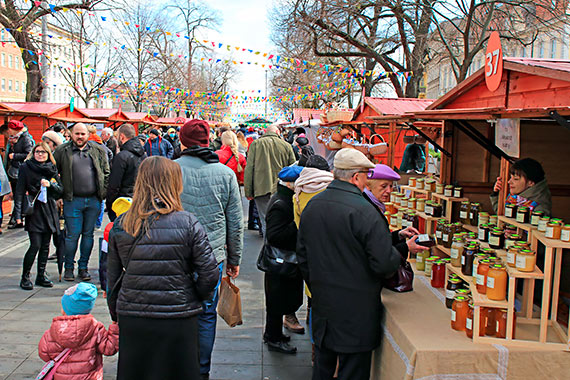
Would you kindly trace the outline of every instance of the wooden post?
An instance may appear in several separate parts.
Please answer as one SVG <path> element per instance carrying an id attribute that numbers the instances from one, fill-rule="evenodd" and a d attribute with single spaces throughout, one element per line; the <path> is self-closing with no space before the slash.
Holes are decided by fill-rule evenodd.
<path id="1" fill-rule="evenodd" d="M 510 162 L 503 158 L 501 160 L 500 172 L 499 176 L 501 177 L 502 181 L 502 188 L 499 194 L 499 200 L 497 212 L 497 215 L 504 215 L 504 210 L 505 206 L 506 198 L 508 194 L 508 184 L 507 184 L 509 177 L 510 166 Z"/>
<path id="2" fill-rule="evenodd" d="M 392 120 L 392 121 L 389 122 L 389 129 L 388 150 L 388 161 L 387 165 L 391 168 L 393 168 L 394 164 L 394 158 L 396 139 L 396 122 Z"/>

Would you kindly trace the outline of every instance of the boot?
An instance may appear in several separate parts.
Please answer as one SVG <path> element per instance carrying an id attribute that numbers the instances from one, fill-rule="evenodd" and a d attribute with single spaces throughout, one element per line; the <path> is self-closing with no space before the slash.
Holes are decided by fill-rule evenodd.
<path id="1" fill-rule="evenodd" d="M 39 257 L 38 260 L 38 267 L 37 276 L 34 284 L 43 287 L 53 287 L 53 283 L 51 282 L 47 276 L 45 271 L 47 263 L 47 257 Z"/>
<path id="2" fill-rule="evenodd" d="M 33 290 L 33 285 L 30 279 L 30 271 L 23 273 L 21 278 L 20 287 L 25 290 Z"/>

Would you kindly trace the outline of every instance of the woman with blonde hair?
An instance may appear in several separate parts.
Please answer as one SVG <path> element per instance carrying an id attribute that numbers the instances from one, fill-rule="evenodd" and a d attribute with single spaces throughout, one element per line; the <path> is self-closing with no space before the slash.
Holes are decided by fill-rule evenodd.
<path id="1" fill-rule="evenodd" d="M 238 147 L 238 151 L 246 156 L 247 156 L 247 151 L 249 147 L 249 143 L 247 141 L 243 132 L 242 131 L 238 131 L 236 135 L 239 143 Z"/>
<path id="2" fill-rule="evenodd" d="M 221 149 L 215 152 L 219 158 L 219 162 L 227 166 L 235 172 L 239 185 L 243 185 L 245 167 L 246 165 L 246 160 L 243 154 L 239 153 L 238 148 L 240 144 L 235 133 L 232 131 L 224 131 L 221 136 L 222 145 Z"/>
<path id="3" fill-rule="evenodd" d="M 23 269 L 20 287 L 25 290 L 33 290 L 33 285 L 30 279 L 30 272 L 36 256 L 39 252 L 37 264 L 37 273 L 35 284 L 44 287 L 52 287 L 53 283 L 48 278 L 45 271 L 49 252 L 49 247 L 52 235 L 59 232 L 59 215 L 56 200 L 61 198 L 63 190 L 51 150 L 47 143 L 41 142 L 33 148 L 28 157 L 20 167 L 19 177 L 14 195 L 15 202 L 14 213 L 17 224 L 22 223 L 22 213 L 24 204 L 32 206 L 25 216 L 25 229 L 29 234 L 30 245 L 24 257 L 23 264 Z"/>
<path id="4" fill-rule="evenodd" d="M 117 379 L 199 379 L 198 316 L 202 311 L 202 302 L 211 298 L 218 279 L 219 271 L 205 231 L 193 214 L 183 211 L 180 198 L 183 188 L 181 168 L 177 163 L 159 155 L 144 160 L 140 165 L 134 188 L 132 204 L 128 211 L 117 218 L 109 235 L 107 300 L 112 319 L 119 321 L 119 354 Z M 118 280 L 124 270 L 122 281 Z"/>

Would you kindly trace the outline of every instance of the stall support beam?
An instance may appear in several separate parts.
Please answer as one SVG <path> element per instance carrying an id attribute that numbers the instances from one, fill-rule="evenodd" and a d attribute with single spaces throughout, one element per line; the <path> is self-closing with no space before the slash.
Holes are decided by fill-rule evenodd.
<path id="1" fill-rule="evenodd" d="M 512 158 L 505 153 L 499 148 L 489 139 L 483 135 L 476 129 L 468 123 L 464 121 L 458 120 L 452 120 L 451 122 L 459 129 L 481 146 L 495 156 L 500 159 L 504 158 L 508 160 L 508 161 L 512 161 Z"/>
<path id="2" fill-rule="evenodd" d="M 411 123 L 405 123 L 405 125 L 416 132 L 423 137 L 428 141 L 435 147 L 438 149 L 447 156 L 451 158 L 451 153 L 450 153 L 442 147 L 441 146 L 422 131 Z"/>
<path id="3" fill-rule="evenodd" d="M 570 130 L 570 121 L 567 120 L 556 111 L 555 110 L 549 112 L 550 117 L 554 120 L 559 124 L 564 127 Z"/>

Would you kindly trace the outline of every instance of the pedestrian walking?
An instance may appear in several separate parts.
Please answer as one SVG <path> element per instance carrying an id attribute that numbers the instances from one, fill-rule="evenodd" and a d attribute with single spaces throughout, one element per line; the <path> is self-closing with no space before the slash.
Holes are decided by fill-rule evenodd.
<path id="1" fill-rule="evenodd" d="M 239 189 L 235 174 L 231 169 L 219 162 L 218 156 L 208 147 L 210 127 L 206 121 L 194 119 L 186 121 L 180 132 L 182 155 L 176 162 L 181 166 L 184 189 L 181 196 L 182 204 L 185 210 L 193 213 L 203 226 L 207 234 L 218 265 L 218 282 L 213 297 L 204 302 L 204 313 L 199 316 L 200 348 L 200 374 L 202 379 L 208 379 L 211 365 L 211 358 L 216 332 L 218 290 L 223 271 L 224 261 L 226 265 L 226 274 L 234 279 L 238 276 L 243 246 L 243 220 L 242 207 Z"/>
<path id="2" fill-rule="evenodd" d="M 228 130 L 221 135 L 222 146 L 221 149 L 215 152 L 219 158 L 219 162 L 224 164 L 234 171 L 239 185 L 243 185 L 244 171 L 247 162 L 244 155 L 239 153 L 238 148 L 239 143 L 235 134 L 233 131 Z"/>
<path id="3" fill-rule="evenodd" d="M 88 141 L 89 135 L 87 127 L 84 123 L 76 123 L 72 130 L 72 140 L 58 147 L 54 152 L 57 168 L 63 184 L 64 215 L 66 226 L 65 249 L 65 262 L 64 281 L 74 281 L 75 254 L 81 236 L 80 256 L 78 263 L 78 276 L 81 281 L 89 281 L 91 277 L 88 271 L 88 264 L 94 242 L 94 228 L 101 209 L 101 202 L 105 199 L 109 175 L 109 166 L 105 150 L 98 144 L 92 141 Z"/>
<path id="4" fill-rule="evenodd" d="M 347 148 L 337 152 L 334 161 L 334 179 L 327 189 L 313 197 L 302 212 L 298 234 L 297 253 L 300 269 L 312 295 L 312 329 L 315 346 L 315 360 L 312 379 L 316 380 L 331 379 L 339 362 L 338 380 L 366 380 L 370 379 L 371 353 L 380 344 L 382 307 L 381 300 L 382 279 L 393 274 L 397 269 L 400 262 L 400 253 L 393 248 L 389 228 L 378 212 L 362 195 L 367 179 L 367 174 L 374 165 L 358 150 Z"/>
<path id="5" fill-rule="evenodd" d="M 155 156 L 162 156 L 167 158 L 172 159 L 174 153 L 174 149 L 168 140 L 164 139 L 160 134 L 158 130 L 154 128 L 150 130 L 148 139 L 145 141 L 144 146 L 145 151 L 148 157 Z"/>
<path id="6" fill-rule="evenodd" d="M 50 148 L 50 149 L 53 153 L 58 146 L 64 143 L 64 140 L 62 136 L 58 133 L 54 131 L 46 131 L 42 136 L 42 141 L 47 143 Z"/>
<path id="7" fill-rule="evenodd" d="M 106 202 L 108 206 L 108 214 L 111 221 L 115 221 L 116 215 L 112 209 L 112 206 L 115 200 L 120 197 L 132 197 L 133 195 L 135 181 L 140 164 L 147 156 L 137 137 L 135 128 L 130 124 L 123 124 L 118 130 L 118 143 L 121 150 L 113 159 L 113 164 L 110 171 Z"/>
<path id="8" fill-rule="evenodd" d="M 230 129 L 230 128 L 226 126 L 222 126 L 218 128 L 217 128 L 215 133 L 215 137 L 210 143 L 209 147 L 214 151 L 220 150 L 223 144 L 221 138 L 222 134 Z"/>
<path id="9" fill-rule="evenodd" d="M 114 132 L 112 128 L 106 127 L 101 132 L 101 138 L 103 142 L 103 143 L 113 154 L 114 155 L 118 153 L 119 149 L 119 145 L 116 138 L 114 136 Z"/>
<path id="10" fill-rule="evenodd" d="M 243 132 L 239 130 L 236 134 L 239 143 L 238 146 L 238 151 L 246 157 L 247 157 L 247 152 L 249 147 L 249 143 L 247 141 Z"/>
<path id="11" fill-rule="evenodd" d="M 202 313 L 202 301 L 210 299 L 219 275 L 214 255 L 204 229 L 195 216 L 183 210 L 180 197 L 183 189 L 181 170 L 178 164 L 163 157 L 150 157 L 141 163 L 135 185 L 132 204 L 128 211 L 115 221 L 109 237 L 108 268 L 108 293 L 107 300 L 112 318 L 119 321 L 120 330 L 118 371 L 117 379 L 157 380 L 199 379 L 198 315 Z M 114 289 L 123 270 L 122 284 L 116 296 Z"/>
<path id="12" fill-rule="evenodd" d="M 48 362 L 55 359 L 60 355 L 64 355 L 54 374 L 54 379 L 69 380 L 103 379 L 103 355 L 111 356 L 117 353 L 119 346 L 119 329 L 117 323 L 113 322 L 106 331 L 104 324 L 96 320 L 91 314 L 97 295 L 97 288 L 91 283 L 79 283 L 67 289 L 61 299 L 62 311 L 63 315 L 53 318 L 50 329 L 45 332 L 38 345 L 38 354 L 43 361 Z"/>
<path id="13" fill-rule="evenodd" d="M 25 290 L 33 290 L 33 285 L 30 279 L 30 272 L 36 257 L 38 255 L 35 285 L 52 288 L 53 284 L 49 279 L 46 272 L 50 244 L 52 235 L 59 232 L 59 213 L 56 201 L 62 197 L 63 189 L 57 171 L 55 160 L 49 147 L 44 141 L 33 148 L 29 158 L 20 166 L 18 182 L 14 196 L 15 202 L 14 213 L 17 224 L 22 222 L 22 212 L 24 204 L 31 206 L 32 212 L 25 216 L 25 229 L 28 233 L 30 245 L 24 257 L 20 287 Z"/>
<path id="14" fill-rule="evenodd" d="M 278 174 L 283 167 L 291 165 L 295 162 L 295 157 L 291 145 L 284 141 L 280 136 L 280 131 L 277 126 L 271 125 L 267 129 L 265 134 L 252 142 L 249 148 L 244 178 L 244 185 L 245 195 L 249 201 L 254 199 L 256 204 L 261 224 L 261 234 L 265 234 L 265 219 L 269 200 L 275 189 Z"/>

